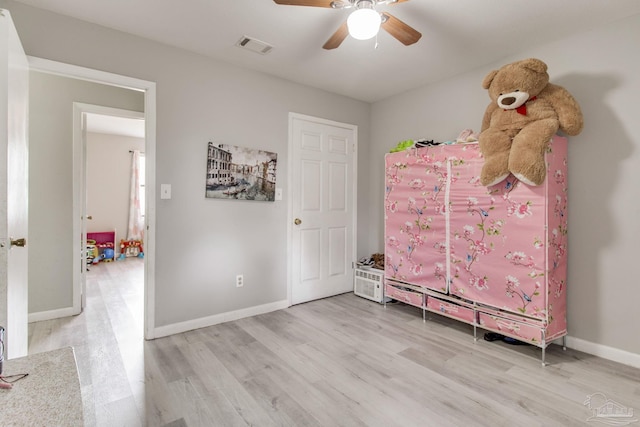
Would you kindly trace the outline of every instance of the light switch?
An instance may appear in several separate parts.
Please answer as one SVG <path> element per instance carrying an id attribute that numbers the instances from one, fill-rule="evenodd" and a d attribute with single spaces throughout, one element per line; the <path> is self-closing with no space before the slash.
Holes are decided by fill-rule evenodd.
<path id="1" fill-rule="evenodd" d="M 282 188 L 276 188 L 275 191 L 275 200 L 279 200 L 278 201 L 283 199 L 283 195 Z"/>
<path id="2" fill-rule="evenodd" d="M 161 199 L 171 199 L 171 185 L 169 184 L 161 184 Z"/>

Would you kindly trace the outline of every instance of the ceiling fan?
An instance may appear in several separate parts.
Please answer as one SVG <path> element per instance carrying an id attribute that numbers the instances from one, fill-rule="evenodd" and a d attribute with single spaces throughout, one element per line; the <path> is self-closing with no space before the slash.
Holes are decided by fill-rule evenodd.
<path id="1" fill-rule="evenodd" d="M 405 2 L 409 0 L 274 0 L 275 4 L 284 5 L 307 6 L 340 9 L 354 9 L 348 18 L 328 40 L 322 47 L 328 50 L 338 48 L 348 35 L 360 40 L 370 39 L 376 35 L 381 27 L 391 35 L 405 45 L 410 45 L 415 43 L 421 38 L 422 34 L 392 15 L 385 12 L 377 12 L 376 6 Z"/>

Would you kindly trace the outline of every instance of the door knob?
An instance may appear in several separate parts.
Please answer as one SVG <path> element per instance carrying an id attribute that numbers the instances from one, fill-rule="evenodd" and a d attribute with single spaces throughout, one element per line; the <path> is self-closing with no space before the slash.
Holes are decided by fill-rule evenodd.
<path id="1" fill-rule="evenodd" d="M 87 216 L 86 219 L 88 220 L 92 220 L 93 219 L 91 215 L 89 216 Z"/>
<path id="2" fill-rule="evenodd" d="M 17 239 L 10 238 L 10 247 L 16 246 L 20 247 L 24 247 L 26 244 L 26 240 L 25 238 L 21 238 Z"/>
<path id="3" fill-rule="evenodd" d="M 294 221 L 295 226 L 296 225 L 299 225 L 303 222 L 298 218 L 297 217 Z"/>

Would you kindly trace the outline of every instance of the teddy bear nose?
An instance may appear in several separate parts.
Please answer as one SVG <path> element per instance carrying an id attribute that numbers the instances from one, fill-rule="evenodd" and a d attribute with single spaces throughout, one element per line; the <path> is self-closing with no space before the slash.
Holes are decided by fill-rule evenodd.
<path id="1" fill-rule="evenodd" d="M 516 98 L 514 97 L 506 97 L 501 100 L 501 103 L 504 105 L 509 105 L 513 104 L 516 100 Z"/>

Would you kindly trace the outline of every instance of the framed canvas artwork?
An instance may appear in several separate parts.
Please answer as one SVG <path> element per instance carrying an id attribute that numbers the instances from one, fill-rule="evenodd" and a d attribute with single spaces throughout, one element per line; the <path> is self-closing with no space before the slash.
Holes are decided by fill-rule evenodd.
<path id="1" fill-rule="evenodd" d="M 207 161 L 206 198 L 232 199 L 266 201 L 275 201 L 275 194 L 277 153 L 224 144 L 217 144 L 208 142 Z"/>

